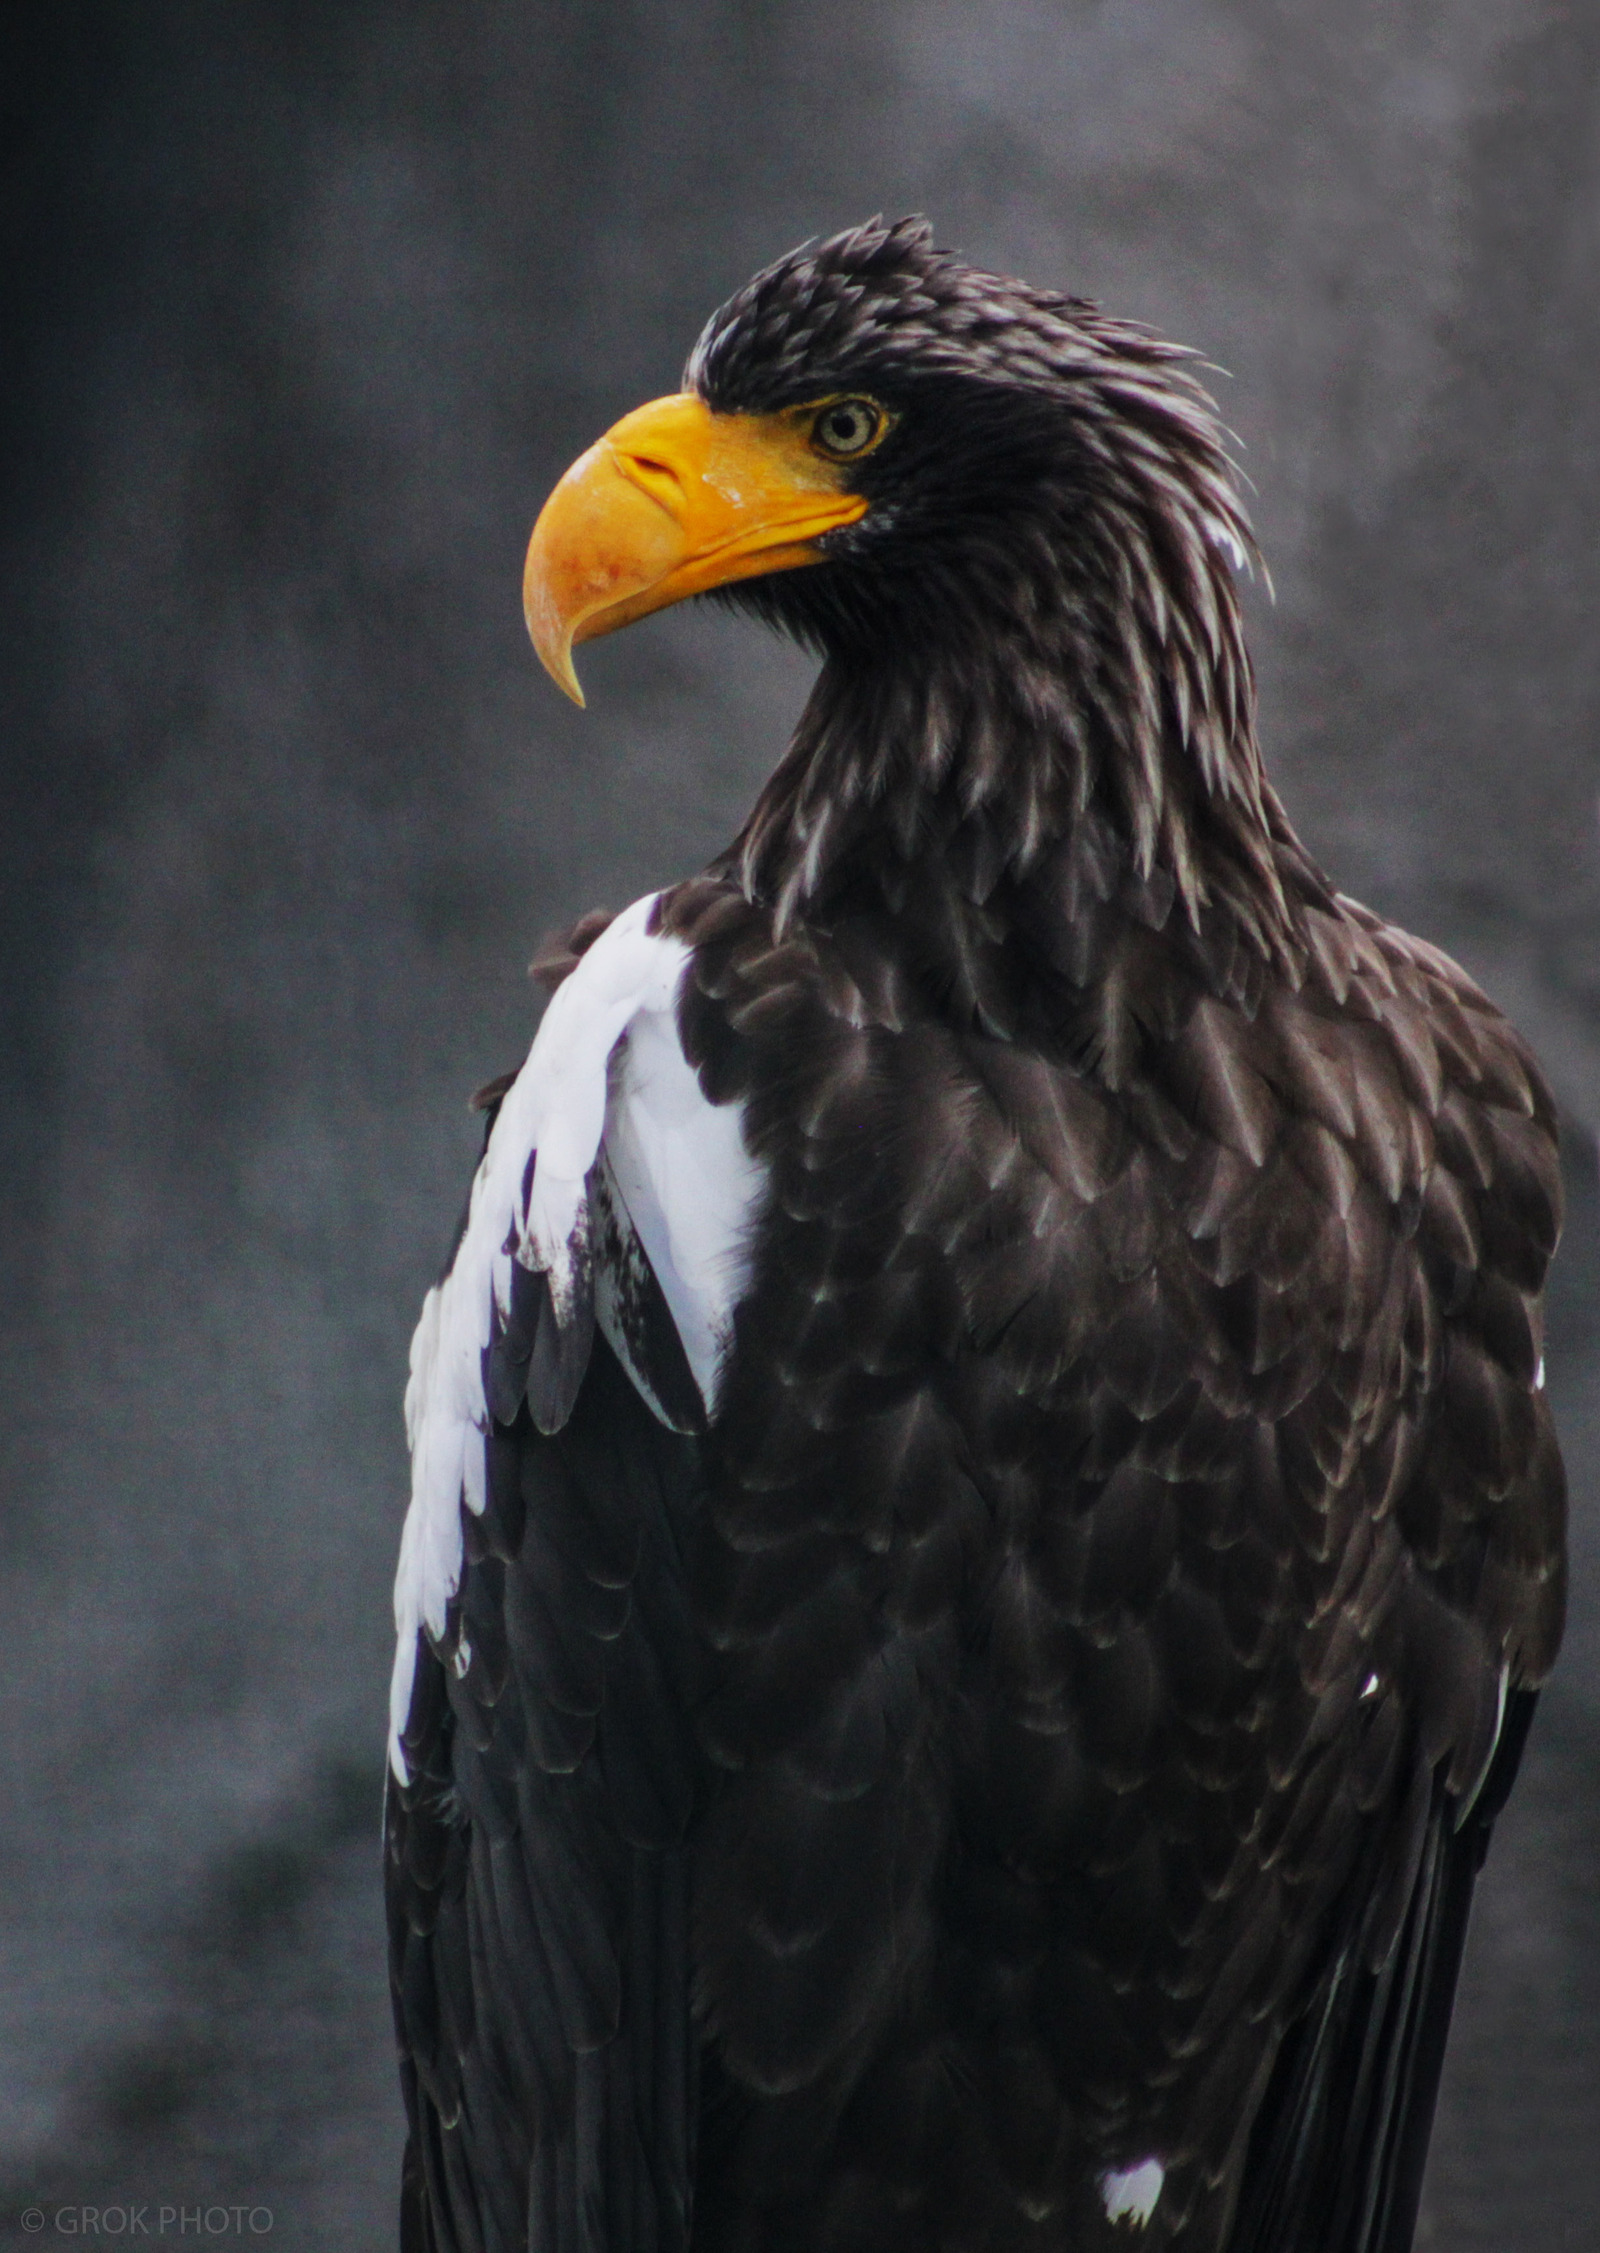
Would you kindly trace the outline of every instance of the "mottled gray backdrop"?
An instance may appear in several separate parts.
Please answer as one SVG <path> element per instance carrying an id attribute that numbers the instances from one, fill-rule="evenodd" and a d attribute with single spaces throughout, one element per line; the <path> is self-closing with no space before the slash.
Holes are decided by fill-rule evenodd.
<path id="1" fill-rule="evenodd" d="M 703 315 L 749 271 L 809 231 L 917 207 L 975 258 L 1088 293 L 1198 345 L 1223 367 L 1277 594 L 1250 597 L 1269 755 L 1293 813 L 1345 886 L 1457 951 L 1537 1040 L 1569 1112 L 1572 1219 L 1554 1294 L 1550 1367 L 1578 1501 L 1573 1631 L 1482 1894 L 1428 2191 L 1427 2246 L 1454 2253 L 1600 2246 L 1600 1554 L 1591 1502 L 1600 1447 L 1600 906 L 1595 775 L 1600 699 L 1600 4 L 1514 0 L 612 0 L 253 0 L 94 7 L 48 0 L 0 32 L 5 453 L 0 1158 L 4 1972 L 0 1987 L 0 2244 L 29 2200 L 268 2206 L 275 2246 L 362 2250 L 389 2245 L 399 2134 L 382 1970 L 377 1839 L 392 1560 L 406 1485 L 399 1408 L 407 1338 L 474 1154 L 465 1094 L 522 1053 L 535 1013 L 522 966 L 552 923 L 690 871 L 727 836 L 783 741 L 809 667 L 750 628 L 677 612 L 586 653 L 587 716 L 568 708 L 536 669 L 518 617 L 519 559 L 536 506 L 566 461 L 627 406 L 670 388 Z"/>

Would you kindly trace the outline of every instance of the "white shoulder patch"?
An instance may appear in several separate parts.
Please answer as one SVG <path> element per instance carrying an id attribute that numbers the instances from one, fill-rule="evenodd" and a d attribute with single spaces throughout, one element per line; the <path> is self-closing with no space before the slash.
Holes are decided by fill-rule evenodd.
<path id="1" fill-rule="evenodd" d="M 465 1230 L 448 1274 L 426 1296 L 412 1344 L 405 1410 L 413 1478 L 395 1585 L 397 1644 L 391 1690 L 390 1759 L 400 1781 L 408 1777 L 400 1741 L 410 1710 L 417 1632 L 442 1635 L 461 1569 L 461 1507 L 481 1512 L 485 1504 L 485 1355 L 510 1310 L 513 1263 L 545 1276 L 558 1321 L 575 1307 L 590 1240 L 587 1183 L 602 1153 L 608 1188 L 620 1199 L 663 1293 L 708 1414 L 714 1410 L 721 1356 L 748 1273 L 747 1235 L 764 1177 L 744 1147 L 739 1109 L 708 1104 L 677 1037 L 676 1006 L 688 950 L 681 941 L 649 932 L 653 894 L 624 911 L 596 940 L 549 1002 L 525 1064 L 506 1094 L 472 1187 Z M 596 1292 L 603 1328 L 609 1294 Z"/>
<path id="2" fill-rule="evenodd" d="M 615 1053 L 604 1143 L 613 1182 L 665 1296 L 707 1411 L 714 1406 L 718 1370 L 733 1312 L 746 1280 L 748 1223 L 761 1183 L 760 1171 L 745 1150 L 740 1109 L 708 1104 L 680 1044 L 673 1013 L 639 1013 Z"/>
<path id="3" fill-rule="evenodd" d="M 1164 2166 L 1152 2156 L 1126 2170 L 1108 2172 L 1101 2177 L 1100 2187 L 1107 2217 L 1113 2224 L 1124 2220 L 1141 2229 L 1148 2225 L 1158 2203 L 1164 2183 Z"/>

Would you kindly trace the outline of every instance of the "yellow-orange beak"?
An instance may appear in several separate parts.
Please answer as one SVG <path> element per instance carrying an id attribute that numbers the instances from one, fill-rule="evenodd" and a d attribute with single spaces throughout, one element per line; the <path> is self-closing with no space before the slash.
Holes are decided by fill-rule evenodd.
<path id="1" fill-rule="evenodd" d="M 824 561 L 815 543 L 823 534 L 859 520 L 868 505 L 861 495 L 844 490 L 844 469 L 816 453 L 808 438 L 816 410 L 804 408 L 763 415 L 715 414 L 700 398 L 685 393 L 653 401 L 624 417 L 571 466 L 551 493 L 533 529 L 524 572 L 524 611 L 531 639 L 550 676 L 581 706 L 584 701 L 572 663 L 572 647 L 694 594 L 737 580 Z"/>

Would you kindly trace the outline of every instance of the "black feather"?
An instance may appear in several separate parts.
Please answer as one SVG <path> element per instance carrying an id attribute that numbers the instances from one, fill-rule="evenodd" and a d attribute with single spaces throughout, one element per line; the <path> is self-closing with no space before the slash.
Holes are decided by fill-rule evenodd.
<path id="1" fill-rule="evenodd" d="M 587 1365 L 594 1328 L 592 1277 L 586 1259 L 576 1263 L 573 1303 L 564 1321 L 558 1317 L 546 1277 L 541 1276 L 526 1381 L 526 1396 L 536 1431 L 549 1435 L 562 1429 L 571 1415 Z"/>
<path id="2" fill-rule="evenodd" d="M 1409 2253 L 1474 1883 L 1516 1775 L 1537 1700 L 1535 1692 L 1516 1692 L 1510 1698 L 1490 1775 L 1464 1823 L 1457 1825 L 1450 1797 L 1434 1785 L 1425 1846 L 1397 1938 L 1373 1960 L 1374 1937 L 1361 1890 L 1352 1888 L 1335 1948 L 1307 2007 L 1284 2041 L 1256 2121 L 1229 2253 Z"/>

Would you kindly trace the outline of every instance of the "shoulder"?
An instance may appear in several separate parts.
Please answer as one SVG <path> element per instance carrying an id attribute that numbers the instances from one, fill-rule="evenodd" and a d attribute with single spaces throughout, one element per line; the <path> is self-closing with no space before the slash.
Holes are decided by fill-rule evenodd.
<path id="1" fill-rule="evenodd" d="M 1476 1260 L 1485 1249 L 1479 1222 L 1488 1227 L 1490 1257 L 1526 1292 L 1538 1294 L 1559 1233 L 1561 1199 L 1555 1102 L 1532 1053 L 1504 1015 L 1449 956 L 1331 892 L 1303 907 L 1298 920 L 1303 950 L 1297 962 L 1236 990 L 1203 976 L 1157 1071 L 1193 1122 L 1257 1171 L 1286 1139 L 1363 1183 L 1399 1240 L 1419 1236 L 1424 1251 L 1436 1229 Z"/>
<path id="2" fill-rule="evenodd" d="M 1470 1617 L 1514 1686 L 1542 1681 L 1563 1635 L 1566 1484 L 1544 1383 L 1544 1284 L 1563 1222 L 1556 1102 L 1522 1035 L 1450 956 L 1342 898 L 1323 927 L 1298 1007 L 1338 1009 L 1352 1069 L 1352 1154 L 1368 1181 L 1381 1181 L 1387 1153 L 1404 1145 L 1407 1164 L 1396 1172 L 1390 1290 L 1405 1397 L 1388 1499 L 1411 1560 L 1411 1615 L 1434 1676 L 1447 1675 L 1439 1620 Z"/>
<path id="3" fill-rule="evenodd" d="M 1424 1251 L 1447 1254 L 1453 1266 L 1496 1273 L 1531 1299 L 1539 1294 L 1562 1227 L 1562 1194 L 1556 1102 L 1534 1055 L 1517 1030 L 1460 965 L 1432 945 L 1342 897 L 1314 935 L 1316 955 L 1303 1000 L 1312 1010 L 1338 1009 L 1366 1084 L 1387 1077 L 1420 1126 L 1425 1153 L 1425 1203 L 1420 1234 Z M 1365 1140 L 1381 1139 L 1369 1124 Z"/>
<path id="4" fill-rule="evenodd" d="M 413 1482 L 395 1589 L 398 1642 L 392 1696 L 393 1756 L 399 1770 L 419 1632 L 440 1638 L 461 1574 L 463 1511 L 481 1516 L 485 1500 L 485 1446 L 494 1423 L 512 1423 L 525 1399 L 538 1429 L 559 1430 L 573 1409 L 597 1323 L 655 1416 L 677 1429 L 696 1429 L 714 1412 L 728 1328 L 745 1284 L 750 1223 L 762 1195 L 762 1170 L 745 1148 L 741 1102 L 706 1088 L 679 1035 L 679 1006 L 695 940 L 665 924 L 662 895 L 649 895 L 607 922 L 587 917 L 552 964 L 559 980 L 521 1071 L 495 1091 L 489 1131 L 451 1263 L 426 1298 L 412 1343 L 405 1409 Z"/>

